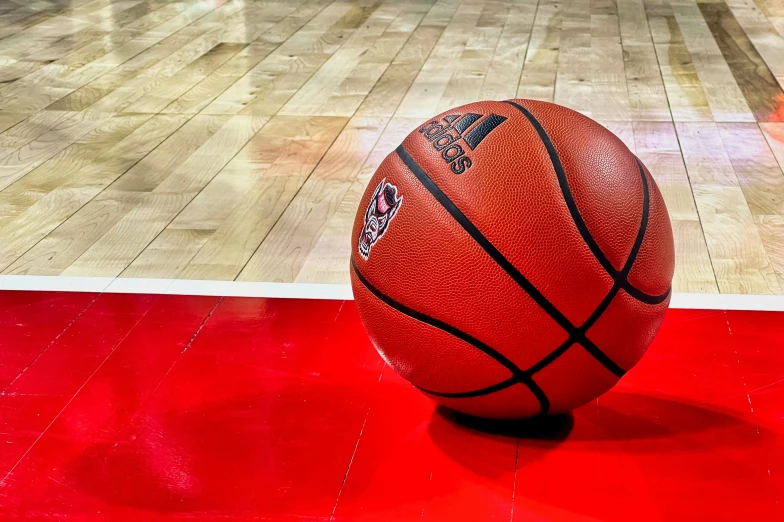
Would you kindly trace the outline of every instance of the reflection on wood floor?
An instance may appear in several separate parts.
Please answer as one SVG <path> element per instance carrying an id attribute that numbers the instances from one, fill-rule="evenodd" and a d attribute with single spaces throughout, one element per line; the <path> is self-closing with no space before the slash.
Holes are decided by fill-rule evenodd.
<path id="1" fill-rule="evenodd" d="M 7 274 L 83 275 L 346 283 L 349 230 L 360 194 L 379 162 L 424 118 L 470 100 L 521 97 L 553 101 L 588 114 L 619 135 L 652 171 L 665 195 L 676 235 L 678 263 L 674 289 L 681 292 L 784 293 L 784 0 L 490 0 L 282 1 L 0 0 L 0 272 Z"/>

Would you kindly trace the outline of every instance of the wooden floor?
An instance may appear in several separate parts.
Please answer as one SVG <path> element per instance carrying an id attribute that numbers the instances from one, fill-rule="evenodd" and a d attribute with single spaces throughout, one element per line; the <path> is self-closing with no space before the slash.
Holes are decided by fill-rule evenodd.
<path id="1" fill-rule="evenodd" d="M 0 273 L 8 274 L 70 275 L 344 283 L 348 281 L 349 231 L 360 195 L 379 162 L 423 119 L 450 107 L 478 99 L 533 98 L 561 103 L 589 115 L 619 135 L 652 171 L 666 197 L 676 236 L 678 265 L 673 289 L 680 292 L 784 294 L 784 0 L 490 0 L 282 1 L 0 0 Z"/>

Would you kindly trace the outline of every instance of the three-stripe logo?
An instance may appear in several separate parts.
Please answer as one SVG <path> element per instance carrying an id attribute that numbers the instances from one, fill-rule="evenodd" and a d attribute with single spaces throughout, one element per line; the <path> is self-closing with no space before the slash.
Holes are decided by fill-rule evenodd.
<path id="1" fill-rule="evenodd" d="M 470 113 L 464 115 L 454 114 L 445 116 L 441 122 L 434 120 L 419 129 L 419 133 L 432 143 L 435 149 L 441 153 L 441 157 L 448 163 L 453 173 L 462 174 L 474 164 L 460 141 L 470 150 L 475 150 L 487 136 L 508 118 L 502 116 L 491 114 L 484 117 L 480 114 Z"/>

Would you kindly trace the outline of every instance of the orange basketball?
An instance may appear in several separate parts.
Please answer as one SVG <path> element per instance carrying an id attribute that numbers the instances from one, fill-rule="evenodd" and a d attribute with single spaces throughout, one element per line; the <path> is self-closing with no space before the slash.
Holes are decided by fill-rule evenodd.
<path id="1" fill-rule="evenodd" d="M 418 127 L 380 165 L 361 200 L 352 233 L 351 280 L 358 310 L 370 338 L 386 362 L 408 381 L 438 402 L 466 414 L 499 418 L 517 418 L 568 411 L 603 394 L 639 361 L 658 331 L 669 303 L 674 265 L 673 235 L 664 201 L 648 170 L 616 136 L 589 118 L 561 106 L 532 100 L 481 101 L 449 110 Z"/>

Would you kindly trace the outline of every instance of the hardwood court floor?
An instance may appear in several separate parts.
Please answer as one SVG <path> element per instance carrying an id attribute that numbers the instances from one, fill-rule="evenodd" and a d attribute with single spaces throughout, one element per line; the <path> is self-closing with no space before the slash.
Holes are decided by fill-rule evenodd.
<path id="1" fill-rule="evenodd" d="M 676 234 L 678 264 L 674 285 L 676 292 L 784 293 L 784 0 L 391 0 L 201 1 L 115 0 L 0 0 L 0 273 L 343 283 L 348 282 L 349 228 L 363 187 L 381 160 L 422 120 L 449 107 L 479 99 L 534 98 L 567 105 L 596 119 L 618 134 L 652 171 L 665 195 Z"/>

